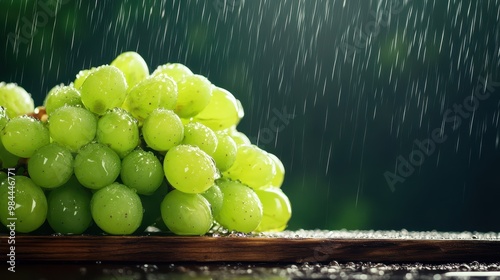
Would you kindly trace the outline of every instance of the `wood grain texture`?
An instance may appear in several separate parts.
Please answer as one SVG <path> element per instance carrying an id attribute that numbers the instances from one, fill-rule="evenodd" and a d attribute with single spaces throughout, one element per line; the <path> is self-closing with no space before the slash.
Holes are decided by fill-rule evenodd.
<path id="1" fill-rule="evenodd" d="M 102 261 L 151 263 L 172 262 L 245 262 L 278 263 L 328 262 L 335 260 L 340 262 L 357 261 L 384 262 L 423 262 L 427 263 L 448 262 L 468 262 L 472 261 L 489 262 L 500 262 L 500 240 L 426 240 L 404 239 L 344 239 L 322 238 L 273 238 L 251 237 L 197 237 L 155 236 L 17 236 L 15 246 L 16 261 L 55 262 L 77 261 L 90 262 Z M 7 261 L 7 254 L 11 245 L 7 244 L 7 236 L 0 236 L 0 261 Z"/>

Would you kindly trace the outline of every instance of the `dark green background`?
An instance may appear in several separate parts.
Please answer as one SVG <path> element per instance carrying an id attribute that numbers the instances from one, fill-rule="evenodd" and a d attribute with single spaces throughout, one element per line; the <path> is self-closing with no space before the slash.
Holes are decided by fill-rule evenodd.
<path id="1" fill-rule="evenodd" d="M 499 143 L 500 88 L 492 87 L 491 96 L 480 103 L 478 108 L 454 130 L 444 120 L 445 112 L 456 104 L 460 104 L 480 86 L 481 77 L 499 82 L 500 2 L 496 1 L 338 0 L 284 0 L 144 1 L 61 1 L 56 13 L 52 14 L 55 1 L 0 0 L 0 80 L 19 83 L 29 91 L 40 106 L 48 89 L 57 84 L 71 82 L 79 70 L 108 63 L 122 51 L 135 50 L 143 56 L 153 70 L 158 65 L 168 62 L 183 62 L 196 73 L 206 76 L 215 84 L 229 90 L 242 101 L 246 114 L 239 128 L 266 149 L 281 158 L 288 172 L 283 189 L 290 197 L 294 209 L 289 229 L 390 229 L 468 231 L 499 231 L 500 159 Z M 385 171 L 395 172 L 400 154 L 405 159 L 416 148 L 414 141 L 429 138 L 433 130 L 441 126 L 447 137 L 404 182 L 398 182 L 392 192 L 384 177 Z M 263 141 L 260 132 L 273 131 L 272 118 L 284 110 L 295 117 L 268 141 Z M 13 33 L 22 36 L 19 46 L 12 44 Z M 39 3 L 44 3 L 53 9 L 44 9 Z"/>

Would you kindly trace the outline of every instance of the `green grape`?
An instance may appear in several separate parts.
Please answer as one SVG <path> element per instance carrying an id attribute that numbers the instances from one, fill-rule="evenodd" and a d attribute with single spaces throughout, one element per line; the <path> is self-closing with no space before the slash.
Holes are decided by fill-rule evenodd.
<path id="1" fill-rule="evenodd" d="M 34 111 L 34 102 L 30 94 L 23 88 L 13 83 L 8 83 L 0 82 L 0 106 L 4 107 L 8 116 L 8 117 L 12 118 L 23 115 L 31 113 Z"/>
<path id="2" fill-rule="evenodd" d="M 282 185 L 284 180 L 285 172 L 285 168 L 283 164 L 279 158 L 273 154 L 269 153 L 268 154 L 271 158 L 273 161 L 275 167 L 276 173 L 270 183 L 270 186 L 280 188 Z"/>
<path id="3" fill-rule="evenodd" d="M 202 193 L 209 189 L 214 184 L 214 180 L 219 177 L 214 163 L 211 157 L 197 147 L 188 145 L 179 145 L 169 150 L 164 159 L 164 172 L 169 183 L 175 188 L 186 193 Z"/>
<path id="4" fill-rule="evenodd" d="M 1 140 L 6 150 L 12 154 L 19 157 L 28 158 L 32 156 L 35 150 L 50 143 L 49 131 L 42 122 L 34 118 L 26 116 L 19 116 L 11 119 L 5 126 L 0 135 Z"/>
<path id="5" fill-rule="evenodd" d="M 57 109 L 66 105 L 71 106 L 79 106 L 83 107 L 81 100 L 80 92 L 78 90 L 71 86 L 58 85 L 51 89 L 47 95 L 44 102 L 46 113 L 50 115 L 53 112 Z"/>
<path id="6" fill-rule="evenodd" d="M 70 149 L 71 152 L 75 153 L 83 146 L 91 142 L 96 137 L 97 120 L 94 114 L 84 108 L 64 106 L 52 113 L 48 120 L 50 135 L 53 141 L 58 143 Z"/>
<path id="7" fill-rule="evenodd" d="M 5 149 L 5 148 L 2 142 L 0 140 L 0 155 L 1 167 L 4 168 L 10 168 L 14 167 L 18 164 L 20 157 L 14 155 Z"/>
<path id="8" fill-rule="evenodd" d="M 120 107 L 125 99 L 127 92 L 127 83 L 123 74 L 119 69 L 113 66 L 104 65 L 93 71 L 85 80 L 81 87 L 81 99 L 86 108 L 93 113 L 100 115 L 104 114 L 106 111 L 115 107 Z"/>
<path id="9" fill-rule="evenodd" d="M 178 95 L 177 84 L 169 77 L 165 75 L 159 75 L 157 76 L 153 76 L 140 82 L 130 90 L 122 106 L 141 122 L 149 116 L 154 109 L 158 108 L 163 108 L 173 110 L 176 104 Z"/>
<path id="10" fill-rule="evenodd" d="M 231 136 L 231 137 L 235 142 L 237 146 L 246 145 L 251 145 L 251 142 L 247 136 L 243 133 L 239 131 L 237 131 L 235 127 L 234 127 L 224 130 L 227 134 Z"/>
<path id="11" fill-rule="evenodd" d="M 2 224 L 8 227 L 14 224 L 15 228 L 15 231 L 22 233 L 28 233 L 37 229 L 45 222 L 47 214 L 47 199 L 42 189 L 34 183 L 30 178 L 23 176 L 12 176 L 2 181 L 0 185 L 0 209 L 0 220 Z"/>
<path id="12" fill-rule="evenodd" d="M 63 147 L 56 143 L 51 143 L 36 150 L 35 152 L 28 162 L 28 172 L 34 183 L 43 188 L 55 188 L 60 186 L 67 182 L 73 173 L 73 157 L 69 149 Z"/>
<path id="13" fill-rule="evenodd" d="M 212 156 L 216 150 L 217 146 L 217 137 L 215 133 L 211 129 L 204 125 L 200 123 L 194 122 L 190 122 L 184 126 L 184 138 L 182 144 L 192 145 L 198 147 L 209 155 Z"/>
<path id="14" fill-rule="evenodd" d="M 244 184 L 252 188 L 257 189 L 265 187 L 269 184 L 274 177 L 276 173 L 275 165 L 268 153 L 254 145 L 242 145 L 238 147 L 235 161 L 231 167 L 223 173 L 224 176 L 233 180 L 239 180 Z"/>
<path id="15" fill-rule="evenodd" d="M 255 192 L 259 198 L 262 204 L 263 210 L 263 214 L 262 221 L 256 230 L 260 232 L 267 231 L 282 231 L 286 228 L 287 224 L 291 217 L 292 212 L 290 202 L 288 198 L 281 189 L 277 188 L 267 188 L 263 189 L 255 190 Z"/>
<path id="16" fill-rule="evenodd" d="M 241 119 L 239 113 L 240 113 L 237 101 L 231 93 L 224 89 L 218 87 L 214 87 L 212 91 L 213 95 L 208 104 L 201 112 L 194 117 L 194 120 L 203 124 L 214 130 L 221 130 L 229 128 L 237 125 Z"/>
<path id="17" fill-rule="evenodd" d="M 81 148 L 74 161 L 74 173 L 79 182 L 84 186 L 91 189 L 100 189 L 111 184 L 116 180 L 120 173 L 121 164 L 119 156 L 109 147 L 100 143 L 91 143 Z"/>
<path id="18" fill-rule="evenodd" d="M 74 88 L 80 90 L 87 77 L 94 72 L 97 68 L 93 67 L 91 69 L 87 69 L 79 71 L 79 73 L 77 74 L 75 79 L 73 83 Z"/>
<path id="19" fill-rule="evenodd" d="M 236 158 L 237 150 L 237 146 L 234 140 L 228 134 L 223 131 L 217 131 L 216 134 L 218 141 L 217 147 L 215 151 L 212 155 L 217 167 L 221 172 L 225 171 L 230 168 L 233 164 Z"/>
<path id="20" fill-rule="evenodd" d="M 189 68 L 182 64 L 178 63 L 166 63 L 168 64 L 158 66 L 156 70 L 152 73 L 152 76 L 162 75 L 163 74 L 167 75 L 172 78 L 175 82 L 178 82 L 187 77 L 193 75 L 192 71 Z"/>
<path id="21" fill-rule="evenodd" d="M 124 52 L 119 55 L 111 62 L 111 66 L 115 66 L 122 71 L 124 75 L 128 85 L 130 88 L 134 86 L 141 81 L 145 79 L 149 76 L 149 71 L 148 66 L 143 57 L 136 52 L 132 51 L 127 51 L 129 52 Z"/>
<path id="22" fill-rule="evenodd" d="M 208 79 L 200 75 L 191 75 L 177 82 L 178 88 L 178 97 L 176 106 L 175 111 L 180 117 L 185 118 L 193 117 L 202 111 L 209 103 L 212 96 L 212 85 Z"/>
<path id="23" fill-rule="evenodd" d="M 240 121 L 244 116 L 244 109 L 242 105 L 240 100 L 237 99 L 236 101 L 238 108 L 238 117 Z"/>
<path id="24" fill-rule="evenodd" d="M 139 195 L 141 199 L 142 205 L 144 209 L 143 218 L 140 227 L 137 232 L 145 232 L 149 226 L 153 226 L 157 228 L 163 227 L 165 232 L 167 230 L 162 220 L 161 215 L 161 203 L 164 198 L 169 191 L 169 188 L 166 180 L 163 180 L 160 186 L 156 190 L 155 192 L 149 195 Z"/>
<path id="25" fill-rule="evenodd" d="M 141 200 L 137 193 L 123 184 L 114 183 L 99 190 L 93 194 L 90 204 L 92 217 L 96 224 L 104 231 L 109 234 L 116 235 L 124 235 L 131 234 L 137 230 L 141 224 L 143 216 L 143 209 Z"/>
<path id="26" fill-rule="evenodd" d="M 6 109 L 4 107 L 0 106 L 0 131 L 2 130 L 10 119 L 7 114 Z"/>
<path id="27" fill-rule="evenodd" d="M 184 136 L 184 128 L 181 120 L 172 110 L 162 109 L 155 109 L 145 120 L 143 124 L 142 131 L 143 137 L 147 145 L 154 150 L 164 152 L 181 143 Z"/>
<path id="28" fill-rule="evenodd" d="M 219 186 L 223 196 L 223 202 L 218 215 L 214 217 L 221 225 L 229 230 L 234 230 L 240 232 L 248 233 L 254 231 L 262 221 L 263 211 L 262 205 L 256 193 L 250 188 L 239 182 L 226 180 L 218 180 L 217 185 Z"/>
<path id="29" fill-rule="evenodd" d="M 48 196 L 48 207 L 47 220 L 50 226 L 55 232 L 65 234 L 81 234 L 85 232 L 92 222 L 92 218 L 90 208 L 90 204 L 92 193 L 81 185 L 73 175 L 70 180 L 60 187 L 51 191 Z"/>
<path id="30" fill-rule="evenodd" d="M 169 230 L 178 235 L 204 235 L 209 231 L 213 223 L 213 218 L 209 203 L 201 194 L 188 194 L 177 190 L 173 190 L 167 194 L 161 204 L 161 212 L 162 218 Z"/>
<path id="31" fill-rule="evenodd" d="M 131 116 L 128 112 L 121 108 L 115 108 L 108 111 L 97 121 L 97 141 L 108 146 L 112 149 L 122 158 L 134 149 L 139 144 L 139 130 L 137 120 Z"/>
<path id="32" fill-rule="evenodd" d="M 220 210 L 222 207 L 223 200 L 223 196 L 219 186 L 215 184 L 208 189 L 208 190 L 203 193 L 201 193 L 210 204 L 213 216 L 217 216 L 219 214 Z"/>
<path id="33" fill-rule="evenodd" d="M 153 153 L 141 150 L 134 150 L 125 157 L 122 162 L 120 177 L 123 183 L 129 187 L 136 190 L 138 194 L 149 195 L 155 192 L 163 182 L 164 178 L 164 172 L 160 161 Z"/>

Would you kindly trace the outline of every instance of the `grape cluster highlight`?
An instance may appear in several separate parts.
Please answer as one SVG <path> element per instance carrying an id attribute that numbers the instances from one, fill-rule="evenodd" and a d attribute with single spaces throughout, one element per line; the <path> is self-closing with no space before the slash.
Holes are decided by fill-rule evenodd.
<path id="1" fill-rule="evenodd" d="M 250 233 L 284 230 L 291 216 L 290 201 L 281 189 L 285 173 L 284 165 L 277 157 L 252 144 L 248 138 L 236 128 L 244 114 L 242 104 L 228 91 L 214 85 L 205 77 L 194 73 L 186 66 L 178 63 L 167 63 L 158 67 L 151 74 L 145 60 L 137 52 L 124 52 L 109 64 L 80 71 L 71 85 L 57 85 L 49 91 L 42 106 L 35 108 L 32 97 L 19 85 L 0 82 L 0 206 L 0 221 L 5 227 L 14 213 L 16 220 L 16 231 L 23 233 L 36 233 L 45 227 L 58 234 L 102 234 L 119 235 L 142 234 L 152 228 L 163 232 L 181 235 L 204 235 L 213 229 Z M 9 188 L 15 182 L 15 213 L 8 212 Z"/>

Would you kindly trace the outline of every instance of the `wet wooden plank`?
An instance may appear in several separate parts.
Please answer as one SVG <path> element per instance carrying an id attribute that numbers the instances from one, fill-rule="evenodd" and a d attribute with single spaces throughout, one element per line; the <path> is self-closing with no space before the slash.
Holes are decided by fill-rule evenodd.
<path id="1" fill-rule="evenodd" d="M 495 262 L 500 260 L 500 240 L 429 240 L 407 239 L 381 239 L 309 238 L 230 237 L 191 237 L 169 236 L 15 236 L 15 249 L 16 261 L 57 262 L 77 261 L 86 262 L 151 262 L 155 263 L 168 262 L 245 262 L 278 263 L 328 262 L 332 261 L 347 262 L 351 261 L 390 262 L 422 262 L 426 263 L 447 262 Z M 7 262 L 10 249 L 7 236 L 0 236 L 0 261 Z"/>

